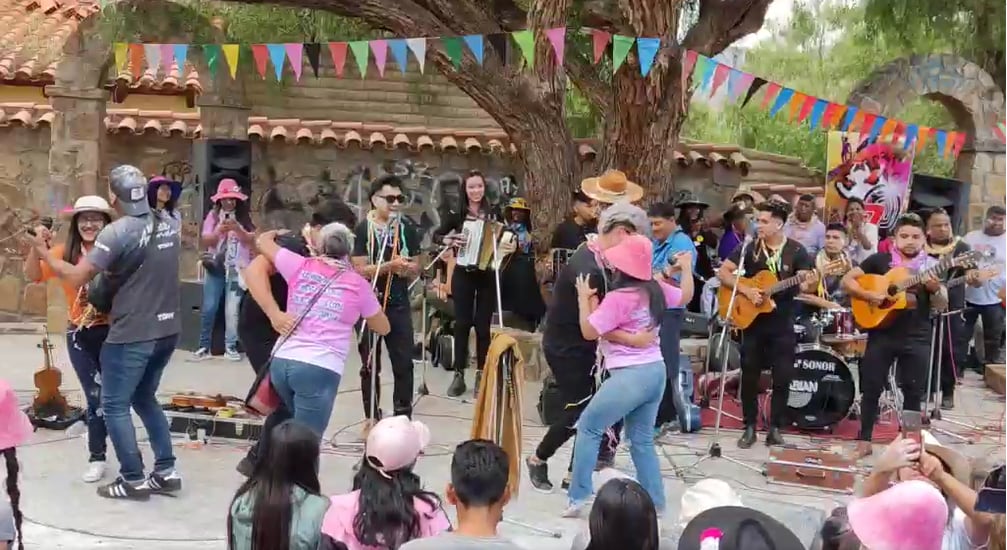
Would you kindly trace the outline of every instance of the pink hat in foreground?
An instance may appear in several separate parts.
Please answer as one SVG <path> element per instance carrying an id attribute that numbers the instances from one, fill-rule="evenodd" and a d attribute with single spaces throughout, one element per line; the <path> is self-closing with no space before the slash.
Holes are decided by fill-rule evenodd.
<path id="1" fill-rule="evenodd" d="M 7 381 L 0 379 L 0 450 L 16 447 L 22 444 L 30 435 L 33 431 L 33 427 L 27 415 L 19 408 L 16 394 Z"/>
<path id="2" fill-rule="evenodd" d="M 366 443 L 366 456 L 370 465 L 387 476 L 389 472 L 393 472 L 412 465 L 429 442 L 431 437 L 429 428 L 421 422 L 415 421 L 410 421 L 408 417 L 400 415 L 381 420 L 370 430 Z"/>
<path id="3" fill-rule="evenodd" d="M 238 183 L 233 178 L 224 178 L 219 182 L 216 193 L 210 198 L 213 203 L 223 199 L 231 198 L 243 201 L 247 200 L 249 198 L 242 191 Z"/>
<path id="4" fill-rule="evenodd" d="M 637 279 L 648 280 L 652 279 L 652 263 L 653 245 L 647 237 L 640 235 L 632 235 L 625 238 L 621 243 L 608 249 L 603 252 L 605 260 L 615 269 Z"/>
<path id="5" fill-rule="evenodd" d="M 949 513 L 946 501 L 938 489 L 925 481 L 913 480 L 898 483 L 890 488 L 872 496 L 853 501 L 848 507 L 848 517 L 851 528 L 864 547 L 874 550 L 941 550 L 943 535 Z"/>

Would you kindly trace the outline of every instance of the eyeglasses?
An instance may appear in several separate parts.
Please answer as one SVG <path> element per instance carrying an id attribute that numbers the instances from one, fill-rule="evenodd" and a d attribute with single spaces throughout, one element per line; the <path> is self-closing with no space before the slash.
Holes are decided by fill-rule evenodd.
<path id="1" fill-rule="evenodd" d="M 399 194 L 395 195 L 387 195 L 380 197 L 390 204 L 395 203 L 404 204 L 406 199 L 403 195 Z"/>

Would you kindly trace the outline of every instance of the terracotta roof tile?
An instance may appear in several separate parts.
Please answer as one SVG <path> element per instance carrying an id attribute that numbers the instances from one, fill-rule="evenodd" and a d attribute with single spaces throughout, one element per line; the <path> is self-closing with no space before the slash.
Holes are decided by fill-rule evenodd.
<path id="1" fill-rule="evenodd" d="M 98 0 L 0 0 L 0 83 L 15 84 L 44 85 L 53 83 L 57 67 L 63 57 L 63 46 L 85 19 L 100 11 Z M 198 74 L 189 62 L 181 70 L 174 61 L 167 71 L 161 66 L 154 69 L 148 68 L 135 82 L 128 65 L 115 74 L 106 85 L 111 87 L 118 81 L 131 92 L 198 93 L 202 91 Z"/>

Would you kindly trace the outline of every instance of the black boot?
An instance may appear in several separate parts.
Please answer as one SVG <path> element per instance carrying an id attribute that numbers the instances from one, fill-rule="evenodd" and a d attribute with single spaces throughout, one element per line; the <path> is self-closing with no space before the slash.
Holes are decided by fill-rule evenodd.
<path id="1" fill-rule="evenodd" d="M 769 428 L 766 438 L 766 446 L 781 446 L 785 445 L 785 441 L 779 428 L 779 427 L 774 426 Z"/>
<path id="2" fill-rule="evenodd" d="M 473 398 L 478 399 L 483 371 L 478 369 L 475 374 L 475 378 L 473 392 Z"/>
<path id="3" fill-rule="evenodd" d="M 447 395 L 450 397 L 457 397 L 463 394 L 467 389 L 464 376 L 464 371 L 457 371 L 454 375 L 452 382 L 447 390 Z"/>
<path id="4" fill-rule="evenodd" d="M 737 443 L 738 447 L 744 449 L 750 449 L 757 439 L 755 425 L 746 425 L 742 434 Z"/>

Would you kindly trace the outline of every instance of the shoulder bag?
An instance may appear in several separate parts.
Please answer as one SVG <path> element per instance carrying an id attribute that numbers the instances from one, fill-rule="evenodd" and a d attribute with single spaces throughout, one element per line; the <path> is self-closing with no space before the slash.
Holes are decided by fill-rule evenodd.
<path id="1" fill-rule="evenodd" d="M 294 333 L 304 318 L 320 297 L 346 270 L 340 269 L 328 279 L 324 285 L 311 297 L 304 309 L 295 320 L 292 328 L 286 335 L 282 335 L 275 346 L 264 368 L 260 369 L 245 399 L 245 408 L 251 412 L 263 416 L 267 416 L 276 410 L 281 405 L 281 399 L 271 384 L 270 377 L 270 367 L 276 352 Z"/>
<path id="2" fill-rule="evenodd" d="M 138 271 L 155 246 L 157 226 L 157 215 L 151 212 L 150 236 L 143 253 L 134 257 L 119 273 L 98 272 L 87 285 L 87 300 L 94 307 L 96 311 L 102 314 L 107 314 L 111 312 L 115 295 L 131 276 Z"/>

